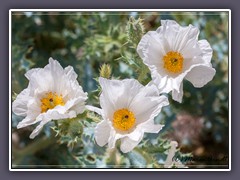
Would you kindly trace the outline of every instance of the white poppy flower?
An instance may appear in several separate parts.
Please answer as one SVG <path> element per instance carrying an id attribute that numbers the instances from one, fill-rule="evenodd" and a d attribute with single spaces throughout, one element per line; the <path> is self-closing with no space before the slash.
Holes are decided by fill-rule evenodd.
<path id="1" fill-rule="evenodd" d="M 145 64 L 149 67 L 153 81 L 153 83 L 157 85 L 160 91 L 164 93 L 168 93 L 172 90 L 172 96 L 175 101 L 181 102 L 183 94 L 183 87 L 182 83 L 184 78 L 192 83 L 196 88 L 202 87 L 210 81 L 212 80 L 215 74 L 215 69 L 211 66 L 212 49 L 209 44 L 206 40 L 198 40 L 199 31 L 197 27 L 190 25 L 186 27 L 182 27 L 173 20 L 161 20 L 162 27 L 161 25 L 156 31 L 150 31 L 145 34 L 140 41 L 137 48 L 137 51 L 140 56 Z"/>
<path id="2" fill-rule="evenodd" d="M 108 143 L 109 150 L 110 149 L 114 148 L 117 140 L 121 138 L 121 145 L 120 147 L 121 151 L 125 153 L 130 151 L 143 139 L 144 132 L 151 133 L 158 133 L 162 129 L 163 125 L 158 125 L 154 124 L 154 119 L 160 112 L 162 107 L 168 105 L 168 99 L 164 96 L 159 96 L 159 91 L 155 85 L 144 86 L 140 84 L 137 80 L 132 79 L 118 80 L 108 80 L 103 78 L 99 78 L 99 82 L 102 89 L 102 92 L 100 96 L 100 105 L 102 109 L 97 108 L 89 106 L 87 108 L 100 114 L 104 119 L 96 126 L 95 131 L 95 137 L 96 141 L 99 146 L 103 146 Z"/>
<path id="3" fill-rule="evenodd" d="M 181 168 L 187 168 L 187 166 L 186 166 L 183 164 L 182 164 L 180 160 L 174 157 L 176 152 L 176 148 L 178 145 L 179 144 L 175 141 L 171 141 L 170 144 L 171 146 L 168 152 L 168 155 L 164 165 L 164 168 L 174 168 L 172 167 Z"/>
<path id="4" fill-rule="evenodd" d="M 82 88 L 79 84 L 77 80 L 77 74 L 74 72 L 73 67 L 69 66 L 64 69 L 62 67 L 57 60 L 49 59 L 49 64 L 42 68 L 35 68 L 28 71 L 25 75 L 29 81 L 28 87 L 19 94 L 13 104 L 12 106 L 14 114 L 25 117 L 17 126 L 17 128 L 21 128 L 40 122 L 40 123 L 32 133 L 31 132 L 30 138 L 34 138 L 40 131 L 45 124 L 52 120 L 56 120 L 69 118 L 73 118 L 84 111 L 85 107 L 85 101 L 87 98 L 87 93 L 84 93 Z"/>

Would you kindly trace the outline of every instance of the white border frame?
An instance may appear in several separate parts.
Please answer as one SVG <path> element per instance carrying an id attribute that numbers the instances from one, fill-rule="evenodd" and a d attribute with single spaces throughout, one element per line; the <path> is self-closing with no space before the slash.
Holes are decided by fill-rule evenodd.
<path id="1" fill-rule="evenodd" d="M 9 171 L 231 171 L 231 10 L 229 9 L 10 9 L 9 12 Z M 11 27 L 12 19 L 12 12 L 30 12 L 35 12 L 77 12 L 104 12 L 102 11 L 109 12 L 109 11 L 116 12 L 151 12 L 155 11 L 162 12 L 172 11 L 181 12 L 209 12 L 207 11 L 214 12 L 228 12 L 229 14 L 228 24 L 229 48 L 228 63 L 228 67 L 229 73 L 228 71 L 229 94 L 229 131 L 229 169 L 187 169 L 189 168 L 183 169 L 142 169 L 143 168 L 135 169 L 112 169 L 114 168 L 108 169 L 109 168 L 103 169 L 97 169 L 99 168 L 91 169 L 70 169 L 72 168 L 66 169 L 62 168 L 56 169 L 16 169 L 12 168 L 11 159 L 12 150 L 11 129 L 12 124 L 11 113 L 11 109 L 12 105 L 11 100 L 12 95 L 11 88 L 11 66 L 12 68 L 11 61 L 11 47 L 12 39 L 11 41 L 12 35 Z"/>

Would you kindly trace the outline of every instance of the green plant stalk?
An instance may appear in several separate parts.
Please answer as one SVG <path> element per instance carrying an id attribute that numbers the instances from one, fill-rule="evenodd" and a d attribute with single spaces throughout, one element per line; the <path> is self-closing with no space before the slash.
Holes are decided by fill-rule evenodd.
<path id="1" fill-rule="evenodd" d="M 149 71 L 147 66 L 145 64 L 141 63 L 142 65 L 141 64 L 141 69 L 139 69 L 139 73 L 140 72 L 138 76 L 138 81 L 143 84 L 144 84 L 148 71 Z"/>
<path id="2" fill-rule="evenodd" d="M 43 137 L 37 141 L 35 141 L 32 143 L 26 146 L 25 148 L 21 149 L 17 149 L 13 147 L 12 146 L 12 151 L 13 157 L 16 157 L 15 162 L 15 164 L 19 164 L 25 156 L 30 155 L 32 155 L 39 151 L 44 149 L 48 147 L 52 144 L 56 142 L 56 140 L 53 135 L 50 137 Z"/>
<path id="3" fill-rule="evenodd" d="M 141 154 L 146 161 L 146 164 L 153 164 L 153 160 L 152 156 L 148 156 L 150 155 L 143 150 L 137 147 L 135 147 L 134 150 L 135 151 Z"/>

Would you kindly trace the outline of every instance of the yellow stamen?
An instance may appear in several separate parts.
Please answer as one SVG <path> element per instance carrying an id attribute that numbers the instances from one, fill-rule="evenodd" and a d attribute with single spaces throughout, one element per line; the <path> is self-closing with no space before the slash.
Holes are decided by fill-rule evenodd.
<path id="1" fill-rule="evenodd" d="M 163 58 L 164 64 L 164 68 L 170 72 L 173 73 L 178 73 L 182 71 L 184 58 L 183 58 L 182 54 L 177 52 L 171 51 L 167 53 Z"/>
<path id="2" fill-rule="evenodd" d="M 62 96 L 63 95 L 57 95 L 56 93 L 48 92 L 50 93 L 46 93 L 46 96 L 45 94 L 44 98 L 41 99 L 41 112 L 43 113 L 49 110 L 49 109 L 53 109 L 55 106 L 59 105 L 63 106 L 65 104 L 63 99 Z"/>
<path id="3" fill-rule="evenodd" d="M 115 112 L 113 116 L 113 124 L 114 128 L 118 130 L 125 131 L 130 130 L 135 124 L 135 122 L 136 120 L 134 115 L 133 112 L 132 112 L 127 109 L 120 109 L 116 111 Z"/>

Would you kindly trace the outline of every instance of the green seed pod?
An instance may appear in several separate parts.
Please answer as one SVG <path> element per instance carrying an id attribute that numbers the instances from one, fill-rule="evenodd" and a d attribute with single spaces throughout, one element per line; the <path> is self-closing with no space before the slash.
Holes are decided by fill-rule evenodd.
<path id="1" fill-rule="evenodd" d="M 80 137 L 82 135 L 83 131 L 83 127 L 81 123 L 79 121 L 75 120 L 73 122 L 72 120 L 69 124 L 68 133 L 69 134 L 71 138 Z"/>
<path id="2" fill-rule="evenodd" d="M 132 44 L 135 48 L 139 42 L 141 38 L 144 34 L 145 33 L 145 29 L 143 21 L 143 19 L 139 18 L 137 20 L 133 17 L 130 17 L 130 18 L 127 25 L 126 30 L 128 42 Z"/>
<path id="3" fill-rule="evenodd" d="M 77 118 L 60 120 L 55 124 L 57 125 L 51 128 L 56 132 L 56 136 L 59 136 L 59 141 L 57 141 L 61 144 L 67 143 L 67 146 L 73 148 L 78 142 L 81 138 L 83 131 L 83 126 L 79 118 L 79 117 Z"/>
<path id="4" fill-rule="evenodd" d="M 109 79 L 111 76 L 112 70 L 111 66 L 107 64 L 103 64 L 100 68 L 100 77 L 101 77 Z"/>

